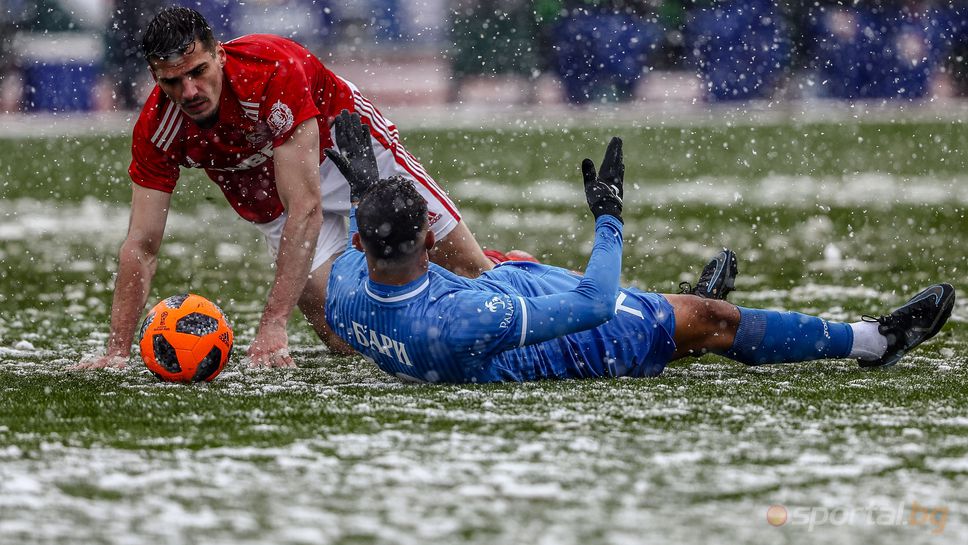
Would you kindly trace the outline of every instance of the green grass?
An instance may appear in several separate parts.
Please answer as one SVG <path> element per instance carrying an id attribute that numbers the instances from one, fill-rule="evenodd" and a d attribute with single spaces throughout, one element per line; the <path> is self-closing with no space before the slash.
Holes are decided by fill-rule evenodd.
<path id="1" fill-rule="evenodd" d="M 582 158 L 589 154 L 597 161 L 606 138 L 616 134 L 624 137 L 628 170 L 644 180 L 689 179 L 713 174 L 723 176 L 761 177 L 770 174 L 843 175 L 861 172 L 889 172 L 901 175 L 936 175 L 961 174 L 968 171 L 968 132 L 960 124 L 932 123 L 888 124 L 877 123 L 841 125 L 820 123 L 799 126 L 707 127 L 606 130 L 599 128 L 559 130 L 477 130 L 406 131 L 402 141 L 439 180 L 447 182 L 483 176 L 513 185 L 525 185 L 541 179 L 572 179 Z M 127 170 L 130 160 L 130 138 L 98 136 L 44 140 L 22 139 L 5 141 L 0 153 L 0 195 L 8 199 L 21 197 L 74 201 L 91 196 L 114 202 L 125 202 L 130 198 Z M 217 189 L 200 176 L 188 176 L 188 193 L 180 204 L 188 207 L 193 202 L 221 202 Z"/>
<path id="2" fill-rule="evenodd" d="M 829 361 L 751 368 L 715 357 L 673 364 L 659 379 L 469 386 L 418 386 L 399 383 L 360 359 L 330 357 L 300 316 L 289 327 L 297 370 L 252 372 L 237 368 L 237 358 L 254 334 L 272 273 L 263 242 L 198 174 L 187 175 L 176 196 L 151 300 L 191 289 L 218 300 L 235 327 L 238 349 L 232 365 L 213 384 L 186 386 L 157 383 L 136 361 L 127 370 L 72 374 L 64 367 L 105 344 L 115 260 L 127 220 L 127 139 L 93 137 L 77 140 L 5 140 L 0 150 L 0 543 L 226 542 L 237 543 L 457 543 L 781 542 L 958 543 L 968 538 L 968 381 L 964 303 L 941 335 L 888 372 L 864 372 L 851 362 Z M 739 304 L 796 310 L 847 321 L 889 310 L 922 286 L 944 278 L 963 291 L 968 223 L 965 219 L 968 129 L 958 124 L 867 124 L 624 130 L 628 166 L 625 281 L 651 290 L 672 291 L 679 280 L 692 280 L 715 247 L 729 243 L 740 255 Z M 582 267 L 591 227 L 578 192 L 577 164 L 585 154 L 598 160 L 610 130 L 576 131 L 407 131 L 404 142 L 455 194 L 474 232 L 488 246 L 526 249 L 557 265 Z M 926 526 L 790 525 L 777 529 L 765 523 L 766 507 L 849 509 L 914 503 L 951 509 L 940 536 Z M 806 180 L 819 184 L 815 200 L 762 192 Z M 739 198 L 713 199 L 719 191 Z"/>

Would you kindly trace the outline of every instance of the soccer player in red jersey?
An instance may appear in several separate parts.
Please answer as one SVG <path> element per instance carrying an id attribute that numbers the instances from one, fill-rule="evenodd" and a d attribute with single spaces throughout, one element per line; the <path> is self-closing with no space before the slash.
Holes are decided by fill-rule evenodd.
<path id="1" fill-rule="evenodd" d="M 197 11 L 176 6 L 160 12 L 145 29 L 141 47 L 157 84 L 147 101 L 134 128 L 130 170 L 133 192 L 129 230 L 120 251 L 107 353 L 81 362 L 75 368 L 88 369 L 125 366 L 136 326 L 147 299 L 172 195 L 181 168 L 202 168 L 220 188 L 235 211 L 262 231 L 276 260 L 276 273 L 256 335 L 248 351 L 251 366 L 271 367 L 295 366 L 288 352 L 287 320 L 297 305 L 320 336 L 336 353 L 349 353 L 353 350 L 330 331 L 325 319 L 326 288 L 332 263 L 346 245 L 350 195 L 348 183 L 322 151 L 334 145 L 330 123 L 343 109 L 359 113 L 369 126 L 381 178 L 399 175 L 411 179 L 429 205 L 428 220 L 440 242 L 431 256 L 435 262 L 463 276 L 474 277 L 493 267 L 492 260 L 486 257 L 452 202 L 418 162 L 400 143 L 397 130 L 351 83 L 334 74 L 303 46 L 275 35 L 249 35 L 223 43 L 216 41 L 207 22 Z"/>

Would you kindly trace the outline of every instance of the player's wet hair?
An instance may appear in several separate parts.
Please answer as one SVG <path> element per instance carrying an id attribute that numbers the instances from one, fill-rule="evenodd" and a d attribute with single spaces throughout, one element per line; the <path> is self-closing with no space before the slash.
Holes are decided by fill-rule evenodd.
<path id="1" fill-rule="evenodd" d="M 403 260 L 417 253 L 424 246 L 418 238 L 428 221 L 428 210 L 426 201 L 415 188 L 412 181 L 400 176 L 396 176 L 381 180 L 368 189 L 359 202 L 356 214 L 357 225 L 362 242 L 368 254 L 378 259 L 393 262 Z"/>
<path id="2" fill-rule="evenodd" d="M 183 7 L 169 7 L 157 14 L 148 24 L 142 36 L 142 52 L 146 60 L 165 60 L 172 56 L 192 53 L 195 40 L 200 41 L 205 49 L 214 53 L 216 44 L 212 30 L 205 18 L 198 12 L 192 9 Z"/>

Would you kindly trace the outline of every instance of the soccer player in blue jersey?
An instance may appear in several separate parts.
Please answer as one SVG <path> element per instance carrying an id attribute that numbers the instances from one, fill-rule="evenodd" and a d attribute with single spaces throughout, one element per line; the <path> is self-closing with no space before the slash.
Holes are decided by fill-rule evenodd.
<path id="1" fill-rule="evenodd" d="M 427 206 L 408 180 L 396 178 L 378 181 L 367 129 L 356 115 L 344 112 L 336 119 L 336 148 L 325 151 L 348 180 L 356 206 L 350 220 L 351 244 L 333 265 L 325 316 L 336 333 L 386 372 L 406 380 L 451 383 L 525 381 L 544 379 L 659 375 L 670 360 L 713 352 L 750 365 L 830 358 L 856 358 L 864 368 L 894 365 L 906 352 L 938 333 L 950 315 L 956 297 L 950 284 L 933 285 L 890 314 L 853 323 L 837 323 L 802 314 L 737 307 L 725 301 L 688 294 L 660 295 L 619 286 L 623 239 L 622 205 L 624 169 L 621 139 L 612 138 L 598 173 L 588 158 L 581 165 L 587 202 L 595 218 L 595 242 L 584 276 L 557 267 L 527 262 L 507 262 L 473 280 L 458 276 L 430 262 L 427 255 L 436 240 L 427 225 Z"/>

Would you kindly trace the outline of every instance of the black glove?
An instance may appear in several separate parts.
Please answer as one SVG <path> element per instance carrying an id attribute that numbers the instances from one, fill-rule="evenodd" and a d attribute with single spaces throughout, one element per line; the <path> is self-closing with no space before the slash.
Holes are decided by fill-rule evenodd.
<path id="1" fill-rule="evenodd" d="M 335 142 L 339 149 L 329 148 L 325 149 L 324 153 L 335 165 L 350 185 L 351 202 L 358 202 L 368 188 L 379 180 L 379 173 L 371 142 L 371 136 L 368 126 L 363 124 L 358 113 L 351 113 L 345 109 L 335 118 Z"/>
<path id="2" fill-rule="evenodd" d="M 596 219 L 605 214 L 613 216 L 623 222 L 621 215 L 622 211 L 624 190 L 624 168 L 622 148 L 622 139 L 613 136 L 609 144 L 597 176 L 593 161 L 589 159 L 584 159 L 581 166 L 587 203 Z"/>

